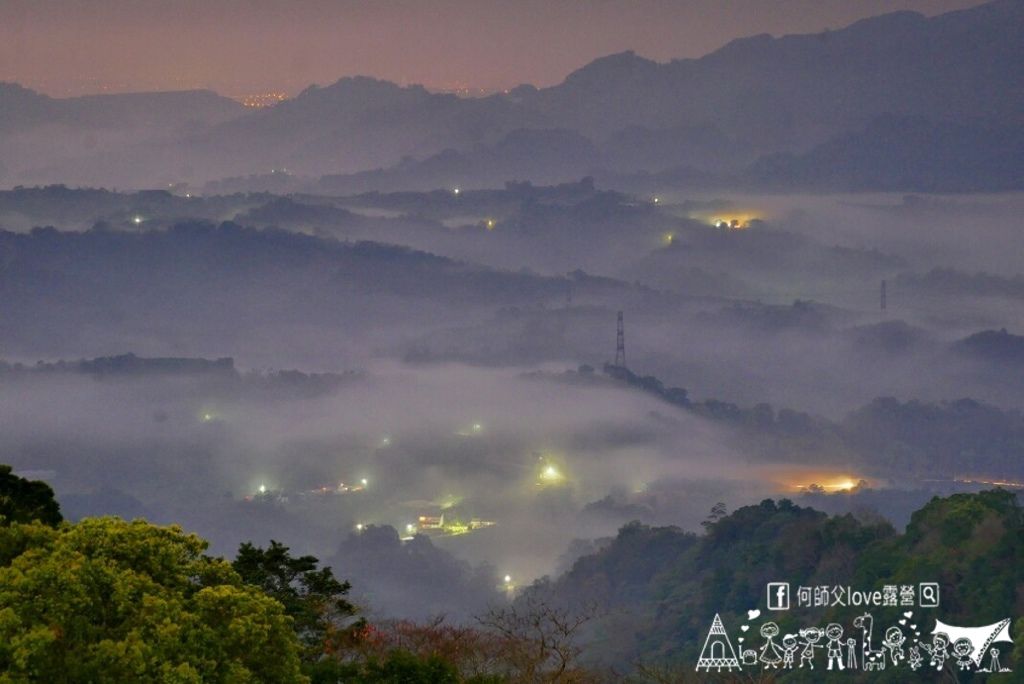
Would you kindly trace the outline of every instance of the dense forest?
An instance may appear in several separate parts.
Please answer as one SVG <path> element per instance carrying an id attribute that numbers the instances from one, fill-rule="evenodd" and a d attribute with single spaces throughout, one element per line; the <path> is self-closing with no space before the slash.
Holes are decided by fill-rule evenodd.
<path id="1" fill-rule="evenodd" d="M 110 517 L 65 521 L 49 485 L 19 477 L 2 465 L 0 483 L 0 681 L 320 682 L 483 683 L 516 682 L 690 682 L 711 617 L 736 626 L 762 606 L 766 583 L 781 578 L 800 586 L 843 585 L 868 588 L 914 583 L 925 577 L 941 586 L 941 621 L 951 625 L 985 625 L 1024 611 L 1024 511 L 1015 495 L 1000 489 L 934 499 L 916 513 L 902 535 L 883 519 L 833 516 L 783 500 L 769 500 L 728 513 L 724 504 L 713 507 L 700 534 L 632 522 L 576 560 L 563 576 L 538 581 L 463 625 L 437 618 L 423 623 L 367 620 L 347 598 L 350 586 L 312 556 L 293 556 L 286 545 L 273 541 L 266 549 L 243 543 L 233 561 L 206 555 L 207 542 L 178 528 Z M 834 605 L 772 614 L 783 633 L 809 621 L 848 624 L 854 612 Z M 935 671 L 912 672 L 903 667 L 873 681 L 934 681 Z M 816 681 L 803 670 L 766 674 L 781 681 Z M 1009 661 L 1019 664 L 1024 648 L 1018 643 Z M 1009 672 L 992 677 L 992 681 L 1019 681 Z M 949 660 L 946 674 L 955 678 L 955 661 Z M 1012 632 L 1024 631 L 1024 619 L 1017 619 Z"/>

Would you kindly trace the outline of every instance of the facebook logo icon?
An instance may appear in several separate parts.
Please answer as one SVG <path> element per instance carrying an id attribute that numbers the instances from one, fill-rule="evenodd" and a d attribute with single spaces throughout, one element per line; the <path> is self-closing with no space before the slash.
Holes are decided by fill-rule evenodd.
<path id="1" fill-rule="evenodd" d="M 790 610 L 790 586 L 788 582 L 772 582 L 767 584 L 767 605 L 770 610 Z"/>

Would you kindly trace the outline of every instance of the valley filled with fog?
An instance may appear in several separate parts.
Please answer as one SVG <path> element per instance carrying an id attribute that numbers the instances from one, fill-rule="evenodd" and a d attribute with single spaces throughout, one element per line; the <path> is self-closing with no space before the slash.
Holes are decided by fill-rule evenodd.
<path id="1" fill-rule="evenodd" d="M 1013 447 L 1024 436 L 1023 391 L 1012 369 L 1024 367 L 1024 337 L 1017 336 L 1024 290 L 1009 258 L 1023 248 L 1012 218 L 1024 203 L 1019 196 L 787 195 L 688 196 L 678 191 L 641 196 L 605 189 L 586 179 L 557 186 L 510 185 L 500 189 L 340 196 L 251 193 L 189 197 L 165 191 L 128 193 L 50 188 L 2 192 L 4 276 L 2 451 L 18 472 L 45 473 L 71 516 L 113 514 L 181 524 L 211 540 L 215 552 L 228 554 L 243 540 L 286 539 L 295 548 L 329 560 L 373 615 L 470 615 L 513 586 L 562 572 L 630 520 L 695 529 L 718 501 L 736 506 L 782 495 L 838 511 L 873 511 L 900 523 L 932 494 L 982 486 L 964 480 L 1018 482 L 1024 477 Z M 614 367 L 617 312 L 623 311 L 627 372 Z"/>
<path id="2" fill-rule="evenodd" d="M 113 515 L 181 525 L 211 541 L 211 553 L 229 556 L 244 542 L 284 541 L 298 553 L 312 553 L 353 584 L 352 598 L 368 616 L 425 618 L 442 613 L 463 621 L 546 576 L 557 580 L 633 521 L 697 532 L 719 501 L 731 510 L 772 498 L 903 527 L 932 496 L 991 487 L 1024 488 L 1024 196 L 1020 74 L 1022 61 L 1020 4 L 996 2 L 934 18 L 899 12 L 824 34 L 740 39 L 701 59 L 657 63 L 628 52 L 599 59 L 554 85 L 467 99 L 367 78 L 346 78 L 254 112 L 209 91 L 56 98 L 0 83 L 0 460 L 53 486 L 67 518 Z M 966 66 L 940 79 L 926 67 L 940 57 Z M 867 78 L 888 63 L 891 79 Z"/>

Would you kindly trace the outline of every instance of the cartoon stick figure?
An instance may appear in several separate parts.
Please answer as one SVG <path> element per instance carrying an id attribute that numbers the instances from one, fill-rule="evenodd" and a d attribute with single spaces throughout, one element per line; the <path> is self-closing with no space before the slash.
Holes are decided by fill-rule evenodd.
<path id="1" fill-rule="evenodd" d="M 948 643 L 948 637 L 943 633 L 938 633 L 933 636 L 933 641 L 931 645 L 923 643 L 920 645 L 931 655 L 929 664 L 939 670 L 943 668 L 945 661 L 948 657 L 947 647 Z"/>
<path id="2" fill-rule="evenodd" d="M 774 641 L 774 637 L 778 635 L 779 631 L 778 625 L 773 622 L 766 622 L 761 626 L 760 631 L 761 636 L 766 640 L 761 649 L 759 659 L 764 665 L 765 669 L 776 669 L 782 661 L 782 653 L 779 647 Z"/>
<path id="3" fill-rule="evenodd" d="M 799 630 L 799 634 L 804 640 L 804 647 L 801 653 L 800 666 L 798 667 L 803 668 L 806 663 L 810 669 L 814 669 L 814 658 L 815 654 L 814 649 L 823 647 L 818 643 L 822 636 L 822 630 L 817 627 L 807 627 Z"/>
<path id="4" fill-rule="evenodd" d="M 786 668 L 792 668 L 794 665 L 794 659 L 795 653 L 798 647 L 796 636 L 792 634 L 787 634 L 782 638 L 783 658 L 783 666 Z"/>
<path id="5" fill-rule="evenodd" d="M 968 670 L 973 663 L 972 659 L 969 657 L 974 649 L 972 642 L 966 638 L 960 638 L 952 644 L 952 653 L 957 659 L 957 664 L 960 670 Z"/>
<path id="6" fill-rule="evenodd" d="M 915 671 L 919 669 L 922 665 L 923 659 L 917 646 L 910 647 L 908 661 L 911 669 Z"/>
<path id="7" fill-rule="evenodd" d="M 888 650 L 891 659 L 894 666 L 898 666 L 900 661 L 905 659 L 903 647 L 906 638 L 900 629 L 895 626 L 891 626 L 886 632 L 882 644 L 883 648 Z"/>
<path id="8" fill-rule="evenodd" d="M 842 626 L 836 623 L 830 623 L 825 630 L 825 635 L 828 640 L 826 651 L 827 655 L 827 670 L 833 670 L 833 662 L 841 670 L 846 669 L 842 659 L 842 642 L 843 630 Z"/>
<path id="9" fill-rule="evenodd" d="M 846 643 L 847 647 L 847 669 L 857 669 L 856 648 L 856 640 L 852 637 L 848 638 Z"/>

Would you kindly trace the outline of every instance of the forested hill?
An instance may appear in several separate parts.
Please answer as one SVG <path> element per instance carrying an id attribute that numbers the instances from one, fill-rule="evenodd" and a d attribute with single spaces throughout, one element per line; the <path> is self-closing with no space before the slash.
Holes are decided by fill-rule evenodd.
<path id="1" fill-rule="evenodd" d="M 837 421 L 767 404 L 745 407 L 715 399 L 693 400 L 683 387 L 667 387 L 655 376 L 641 376 L 623 367 L 605 365 L 606 375 L 676 406 L 735 429 L 745 451 L 767 461 L 773 456 L 802 462 L 848 466 L 860 469 L 863 475 L 884 478 L 900 484 L 918 483 L 921 479 L 958 479 L 967 476 L 988 481 L 1020 481 L 1024 476 L 1024 416 L 1018 410 L 1007 410 L 968 398 L 938 402 L 902 401 L 892 397 L 878 397 Z M 967 340 L 985 336 L 981 333 Z"/>
<path id="2" fill-rule="evenodd" d="M 854 635 L 853 620 L 865 611 L 849 604 L 807 609 L 794 595 L 792 610 L 769 610 L 766 583 L 784 581 L 795 587 L 847 586 L 860 591 L 937 582 L 941 598 L 938 608 L 872 607 L 881 632 L 887 624 L 907 635 L 908 650 L 929 641 L 936 618 L 951 626 L 988 625 L 1012 618 L 1012 637 L 1024 632 L 1024 512 L 1016 496 L 1001 489 L 934 499 L 915 513 L 903 535 L 878 518 L 829 515 L 785 501 L 768 500 L 727 513 L 723 504 L 713 507 L 701 534 L 631 523 L 596 552 L 581 557 L 559 579 L 539 581 L 478 616 L 474 626 L 367 619 L 346 597 L 350 587 L 311 556 L 292 556 L 284 543 L 272 542 L 266 550 L 244 542 L 233 563 L 206 555 L 207 542 L 178 528 L 108 517 L 65 522 L 49 485 L 19 477 L 0 464 L 0 668 L 2 681 L 243 681 L 384 684 L 498 684 L 710 681 L 717 675 L 692 677 L 708 626 L 717 614 L 742 651 L 764 648 L 765 624 L 786 636 L 807 625 L 841 624 Z M 880 677 L 850 681 L 936 681 L 935 669 L 911 670 L 902 662 Z M 816 681 L 803 670 L 784 668 L 765 674 L 755 662 L 741 676 L 763 674 L 781 681 Z M 1024 639 L 1011 646 L 1001 644 L 1004 663 L 1019 668 L 1024 656 Z M 953 681 L 961 674 L 952 658 L 942 665 Z M 426 539 L 416 536 L 409 546 L 430 546 Z M 994 681 L 1021 681 L 1015 673 Z"/>
<path id="3" fill-rule="evenodd" d="M 906 532 L 898 535 L 888 523 L 846 515 L 832 517 L 786 500 L 767 500 L 726 515 L 714 512 L 705 523 L 706 534 L 697 535 L 672 527 L 649 527 L 636 522 L 624 526 L 612 542 L 596 553 L 577 559 L 571 570 L 557 580 L 539 582 L 529 591 L 550 601 L 565 602 L 574 609 L 598 613 L 588 656 L 605 666 L 626 667 L 637 662 L 679 673 L 692 672 L 709 625 L 716 613 L 734 630 L 748 621 L 747 610 L 761 609 L 763 619 L 776 621 L 783 635 L 805 625 L 837 622 L 851 630 L 851 622 L 863 608 L 794 609 L 787 612 L 767 611 L 765 594 L 767 582 L 786 581 L 796 586 L 841 585 L 863 590 L 932 581 L 940 584 L 941 607 L 924 618 L 930 630 L 935 617 L 954 625 L 986 625 L 1011 616 L 1015 621 L 1014 636 L 1024 632 L 1024 512 L 1014 494 L 999 490 L 934 499 L 914 514 Z M 748 646 L 761 647 L 755 628 L 748 631 Z M 899 608 L 874 610 L 880 622 Z M 1015 662 L 1020 663 L 1024 648 L 1016 646 Z M 898 675 L 908 677 L 910 671 L 904 667 Z"/>

